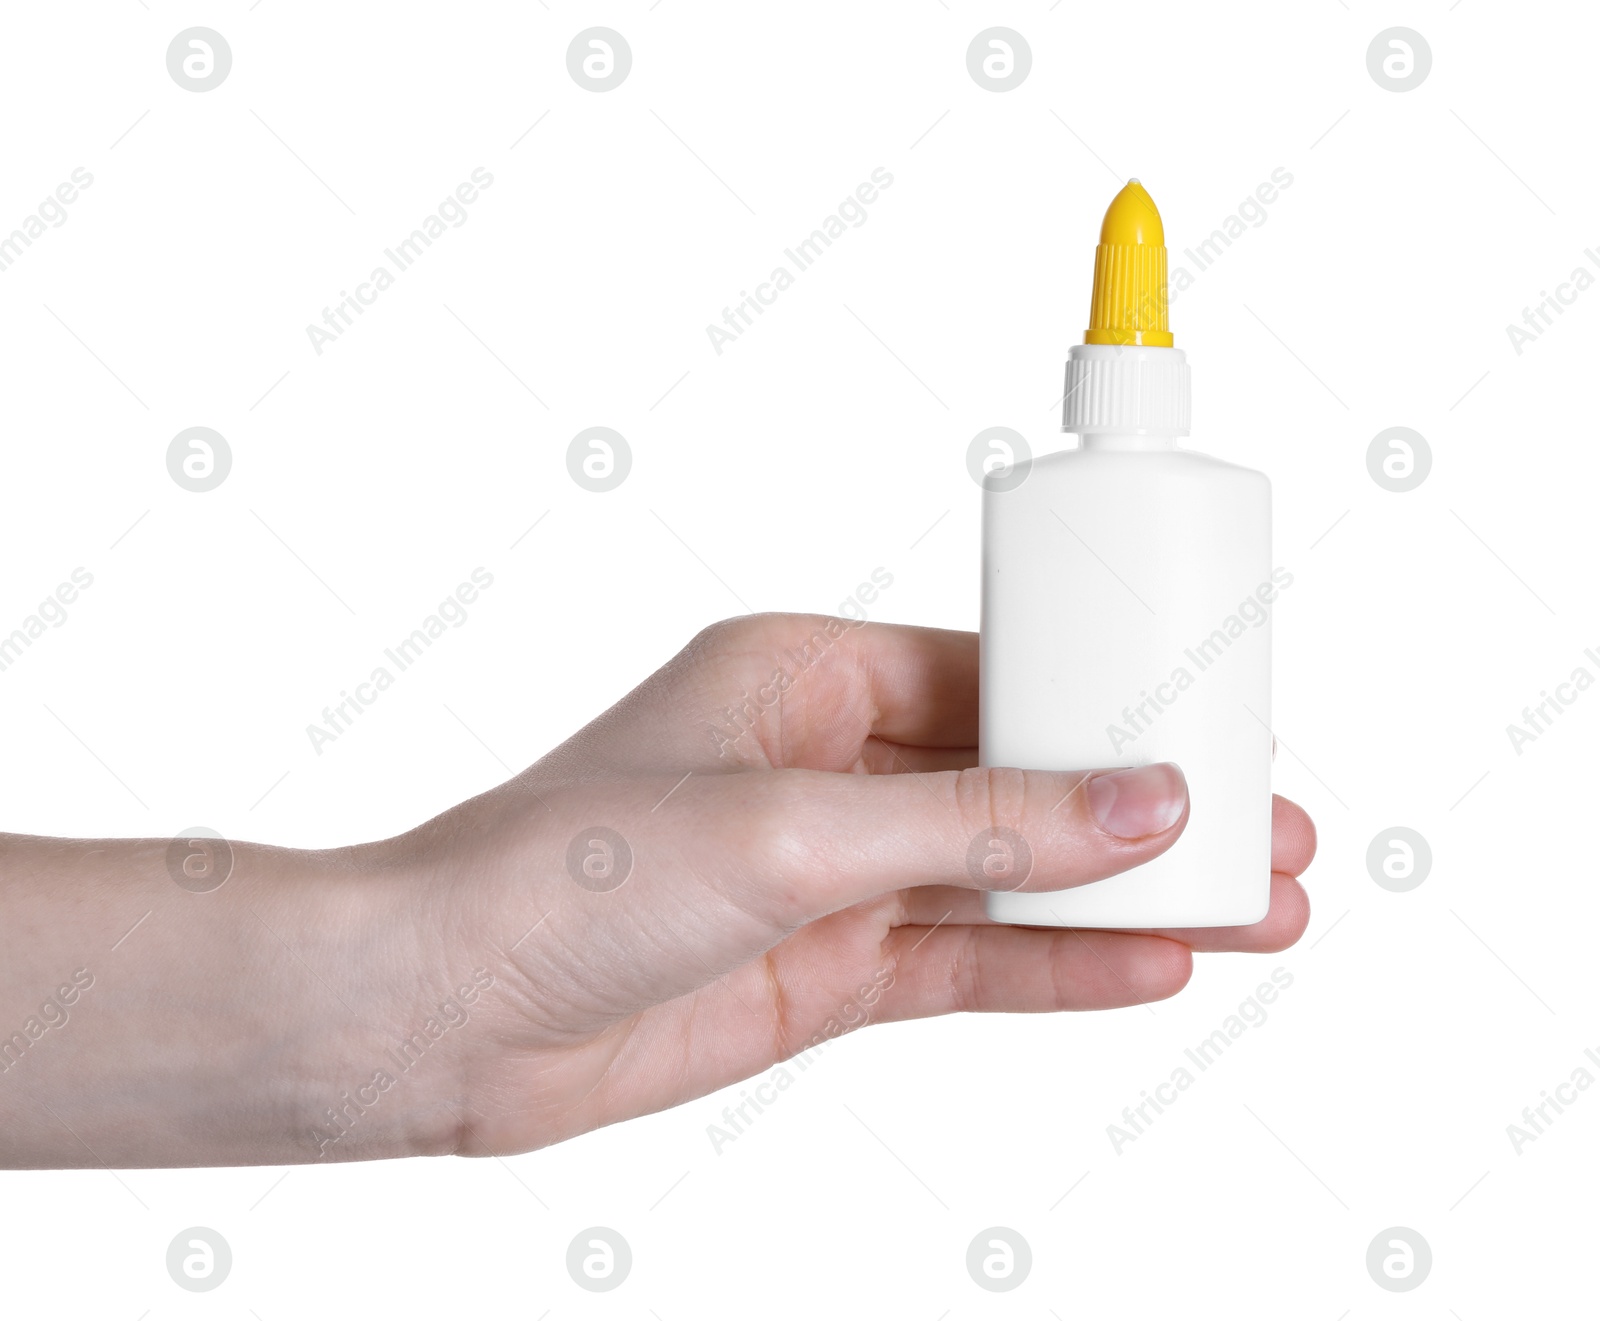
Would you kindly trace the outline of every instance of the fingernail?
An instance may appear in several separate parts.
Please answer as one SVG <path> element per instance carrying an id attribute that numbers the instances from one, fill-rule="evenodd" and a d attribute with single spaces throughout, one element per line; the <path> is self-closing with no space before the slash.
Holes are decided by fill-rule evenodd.
<path id="1" fill-rule="evenodd" d="M 1181 771 L 1172 763 L 1157 763 L 1148 766 L 1105 773 L 1091 777 L 1086 793 L 1091 812 L 1102 827 L 1110 834 L 1126 839 L 1137 839 L 1168 830 L 1181 816 L 1187 800 L 1186 783 Z"/>

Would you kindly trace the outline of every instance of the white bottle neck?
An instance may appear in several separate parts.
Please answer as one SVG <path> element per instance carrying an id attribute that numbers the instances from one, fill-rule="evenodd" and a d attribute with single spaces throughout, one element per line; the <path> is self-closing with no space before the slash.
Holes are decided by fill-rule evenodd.
<path id="1" fill-rule="evenodd" d="M 1079 447 L 1084 450 L 1113 451 L 1171 451 L 1177 448 L 1176 437 L 1168 435 L 1152 435 L 1132 433 L 1099 432 L 1079 436 Z"/>
<path id="2" fill-rule="evenodd" d="M 1081 344 L 1070 349 L 1064 380 L 1062 430 L 1074 434 L 1119 435 L 1140 433 L 1176 436 L 1190 433 L 1190 378 L 1184 351 L 1175 348 Z"/>

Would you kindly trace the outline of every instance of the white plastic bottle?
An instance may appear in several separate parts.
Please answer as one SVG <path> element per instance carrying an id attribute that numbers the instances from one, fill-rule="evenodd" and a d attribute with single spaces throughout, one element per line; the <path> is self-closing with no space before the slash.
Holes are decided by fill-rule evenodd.
<path id="1" fill-rule="evenodd" d="M 1015 924 L 1101 928 L 1209 927 L 1251 924 L 1266 916 L 1270 889 L 1270 606 L 1291 576 L 1270 562 L 1270 486 L 1265 475 L 1176 446 L 1189 429 L 1189 368 L 1167 331 L 1164 239 L 1159 216 L 1143 187 L 1132 180 L 1108 210 L 1098 250 L 1089 342 L 1071 349 L 1062 430 L 1080 435 L 1080 446 L 991 474 L 985 488 L 980 679 L 981 764 L 1053 770 L 1095 769 L 1174 761 L 1189 781 L 1190 816 L 1183 834 L 1164 855 L 1115 877 L 1053 892 L 990 891 L 985 902 L 992 919 Z"/>

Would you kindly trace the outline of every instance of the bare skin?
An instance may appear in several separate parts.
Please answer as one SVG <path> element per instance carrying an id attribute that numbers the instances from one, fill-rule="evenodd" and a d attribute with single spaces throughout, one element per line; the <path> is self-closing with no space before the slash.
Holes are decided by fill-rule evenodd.
<path id="1" fill-rule="evenodd" d="M 1314 826 L 1300 807 L 1274 798 L 1271 911 L 1253 927 L 1131 933 L 1013 928 L 988 923 L 967 848 L 978 833 L 1006 826 L 1028 840 L 1035 862 L 1023 889 L 1052 890 L 1100 879 L 1158 855 L 1182 833 L 1189 807 L 1181 771 L 1164 765 L 1124 773 L 977 769 L 977 648 L 974 634 L 769 614 L 712 627 L 626 698 L 518 777 L 393 840 L 316 853 L 234 843 L 226 882 L 175 884 L 170 842 L 0 838 L 0 1165 L 19 1167 L 241 1164 L 524 1151 L 708 1094 L 862 1024 L 965 1011 L 1034 1012 L 1112 1008 L 1173 996 L 1188 981 L 1194 951 L 1280 951 L 1304 933 L 1310 906 L 1297 879 L 1315 853 Z"/>

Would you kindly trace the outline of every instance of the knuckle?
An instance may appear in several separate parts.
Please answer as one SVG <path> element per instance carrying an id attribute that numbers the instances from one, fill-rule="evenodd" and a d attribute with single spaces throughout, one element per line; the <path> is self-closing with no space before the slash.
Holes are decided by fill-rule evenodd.
<path id="1" fill-rule="evenodd" d="M 685 651 L 698 656 L 714 656 L 725 653 L 744 651 L 768 633 L 773 616 L 767 613 L 724 618 L 702 628 L 686 645 Z"/>
<path id="2" fill-rule="evenodd" d="M 962 828 L 968 878 L 978 889 L 1034 890 L 1051 888 L 1046 878 L 1071 873 L 1084 854 L 1077 820 L 1071 810 L 1054 811 L 1073 793 L 1074 777 L 1053 772 L 989 767 L 954 772 L 953 801 Z"/>
<path id="3" fill-rule="evenodd" d="M 957 811 L 966 835 L 986 830 L 1006 829 L 1025 834 L 1031 783 L 1035 773 L 1011 768 L 975 767 L 954 772 L 953 794 Z"/>
<path id="4" fill-rule="evenodd" d="M 690 647 L 698 649 L 706 649 L 713 648 L 725 641 L 744 627 L 746 622 L 744 617 L 727 617 L 716 621 L 700 629 L 691 640 Z"/>
<path id="5" fill-rule="evenodd" d="M 811 816 L 810 772 L 780 770 L 757 776 L 761 782 L 747 798 L 747 844 L 754 852 L 758 860 L 775 867 L 811 866 L 823 855 L 825 843 L 822 830 Z"/>
<path id="6" fill-rule="evenodd" d="M 713 659 L 730 648 L 732 638 L 742 621 L 736 618 L 726 618 L 704 626 L 691 637 L 681 650 L 680 658 L 693 662 Z"/>
<path id="7" fill-rule="evenodd" d="M 968 927 L 966 937 L 952 946 L 945 972 L 947 1000 L 953 1012 L 974 1012 L 982 1008 L 981 977 L 979 966 L 980 948 L 979 927 Z"/>
<path id="8" fill-rule="evenodd" d="M 729 805 L 726 836 L 735 844 L 739 871 L 748 878 L 753 893 L 761 896 L 761 905 L 771 917 L 787 925 L 799 925 L 819 883 L 828 873 L 828 842 L 823 825 L 814 819 L 808 772 L 776 771 L 736 779 L 749 780 Z"/>

